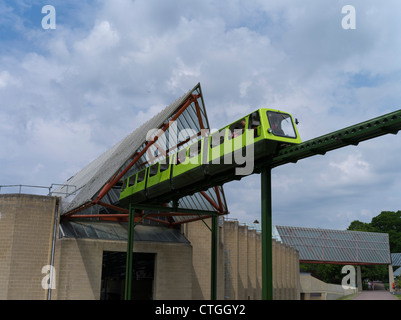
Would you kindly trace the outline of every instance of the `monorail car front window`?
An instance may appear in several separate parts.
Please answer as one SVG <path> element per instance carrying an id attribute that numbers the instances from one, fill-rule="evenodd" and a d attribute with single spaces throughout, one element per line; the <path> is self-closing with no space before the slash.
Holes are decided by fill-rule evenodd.
<path id="1" fill-rule="evenodd" d="M 277 112 L 267 111 L 267 115 L 272 133 L 277 136 L 281 136 L 289 138 L 295 138 L 297 137 L 295 129 L 293 125 L 292 119 L 290 115 L 289 114 L 281 113 Z"/>

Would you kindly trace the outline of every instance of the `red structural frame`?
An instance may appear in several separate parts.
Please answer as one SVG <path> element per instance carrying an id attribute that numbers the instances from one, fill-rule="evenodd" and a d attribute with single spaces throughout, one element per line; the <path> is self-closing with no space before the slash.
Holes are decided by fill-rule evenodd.
<path id="1" fill-rule="evenodd" d="M 160 127 L 153 140 L 146 141 L 143 149 L 139 152 L 135 152 L 131 161 L 121 172 L 117 173 L 106 183 L 97 196 L 95 200 L 90 201 L 75 209 L 63 215 L 61 219 L 86 218 L 99 218 L 100 220 L 123 221 L 128 221 L 129 215 L 129 210 L 103 202 L 102 200 L 106 195 L 124 176 L 138 161 L 148 150 L 153 145 L 157 146 L 160 151 L 161 149 L 156 142 L 160 137 L 170 126 L 192 103 L 194 103 L 199 125 L 201 130 L 205 129 L 198 100 L 202 94 L 191 94 L 178 108 L 171 119 Z M 193 213 L 178 213 L 173 211 L 154 214 L 147 214 L 146 219 L 150 220 L 171 226 L 184 223 L 210 218 L 210 215 L 201 215 L 195 218 Z M 217 198 L 217 204 L 206 192 L 202 191 L 200 193 L 213 207 L 218 215 L 223 215 L 227 213 L 224 208 L 219 188 L 216 186 L 214 188 Z M 95 205 L 99 205 L 122 213 L 114 214 L 78 214 L 82 211 Z M 167 150 L 161 151 L 166 155 L 183 144 L 198 136 L 202 135 L 202 131 L 184 141 L 183 141 Z M 171 216 L 187 216 L 191 218 L 180 221 L 174 221 Z M 140 221 L 143 216 L 143 212 L 135 214 L 135 220 Z M 167 220 L 157 219 L 161 217 L 167 217 Z M 144 162 L 139 165 L 146 165 L 148 162 Z"/>

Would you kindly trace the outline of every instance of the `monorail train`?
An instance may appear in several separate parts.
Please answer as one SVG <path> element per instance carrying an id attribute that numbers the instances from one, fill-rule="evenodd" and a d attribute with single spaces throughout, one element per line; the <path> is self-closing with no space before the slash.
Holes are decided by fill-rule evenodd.
<path id="1" fill-rule="evenodd" d="M 139 171 L 124 180 L 120 195 L 120 204 L 125 207 L 129 202 L 138 203 L 162 197 L 173 193 L 183 195 L 190 194 L 200 186 L 205 185 L 206 181 L 218 176 L 232 174 L 235 169 L 244 165 L 244 161 L 250 157 L 255 162 L 275 154 L 280 146 L 302 143 L 293 119 L 290 114 L 276 110 L 261 108 L 211 134 L 204 137 L 165 159 Z"/>

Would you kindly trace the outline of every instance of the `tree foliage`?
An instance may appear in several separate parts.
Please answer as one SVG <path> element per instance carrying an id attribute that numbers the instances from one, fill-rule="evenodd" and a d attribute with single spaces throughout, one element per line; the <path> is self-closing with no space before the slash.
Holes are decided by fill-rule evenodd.
<path id="1" fill-rule="evenodd" d="M 374 217 L 370 223 L 366 223 L 356 220 L 352 221 L 350 225 L 347 230 L 362 231 L 371 232 L 388 233 L 389 235 L 390 252 L 395 253 L 401 252 L 401 211 L 394 212 L 390 211 L 382 211 L 378 216 Z"/>

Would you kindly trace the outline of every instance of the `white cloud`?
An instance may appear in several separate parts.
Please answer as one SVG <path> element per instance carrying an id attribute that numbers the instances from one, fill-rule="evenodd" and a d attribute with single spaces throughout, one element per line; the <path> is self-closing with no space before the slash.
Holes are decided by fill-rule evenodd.
<path id="1" fill-rule="evenodd" d="M 79 54 L 86 55 L 84 56 L 91 57 L 97 56 L 105 50 L 110 50 L 118 44 L 120 38 L 118 32 L 112 29 L 111 24 L 107 21 L 102 21 L 96 24 L 87 37 L 75 43 L 75 47 Z"/>
<path id="2" fill-rule="evenodd" d="M 333 187 L 340 184 L 342 186 L 350 184 L 363 184 L 368 181 L 373 179 L 370 166 L 368 162 L 362 159 L 362 155 L 359 151 L 348 154 L 347 157 L 343 161 L 335 162 L 330 161 L 328 164 L 333 170 L 329 173 L 331 174 L 323 173 L 320 175 L 321 179 L 321 183 L 325 185 L 329 185 Z"/>
<path id="3" fill-rule="evenodd" d="M 0 90 L 7 87 L 7 86 L 14 85 L 18 85 L 19 83 L 17 79 L 16 80 L 13 76 L 12 77 L 8 71 L 1 71 L 0 74 Z"/>
<path id="4" fill-rule="evenodd" d="M 0 180 L 19 184 L 30 171 L 32 181 L 57 182 L 74 173 L 196 84 L 201 83 L 211 127 L 220 127 L 259 107 L 270 107 L 288 111 L 300 120 L 298 128 L 303 141 L 399 108 L 401 64 L 400 20 L 397 13 L 401 4 L 394 0 L 381 3 L 371 0 L 353 1 L 357 16 L 357 30 L 347 31 L 341 28 L 341 8 L 347 1 L 288 0 L 276 1 L 202 1 L 194 7 L 184 1 L 114 0 L 80 4 L 75 10 L 65 7 L 71 19 L 59 19 L 56 31 L 29 30 L 19 12 L 0 4 L 0 9 L 14 16 L 16 25 L 9 27 L 14 32 L 29 32 L 20 40 L 15 40 L 14 47 L 3 46 L 0 52 L 0 138 L 3 148 L 0 157 L 6 173 Z M 347 149 L 273 170 L 274 208 L 281 214 L 273 219 L 287 219 L 284 224 L 301 223 L 311 219 L 310 224 L 320 225 L 335 223 L 334 216 L 352 218 L 364 210 L 374 213 L 383 205 L 394 207 L 400 204 L 395 193 L 398 185 L 394 178 L 399 154 L 398 138 L 387 138 L 378 142 Z M 259 175 L 226 186 L 232 214 L 237 213 L 247 219 L 259 210 Z M 377 197 L 371 195 L 373 183 L 383 188 L 387 182 L 389 190 L 377 192 Z M 370 205 L 359 205 L 365 191 Z M 9 25 L 7 18 L 1 17 L 0 25 Z M 28 171 L 18 170 L 30 162 Z M 64 7 L 61 3 L 55 8 L 59 11 Z M 356 198 L 353 203 L 347 193 Z M 383 156 L 389 161 L 383 165 Z"/>

